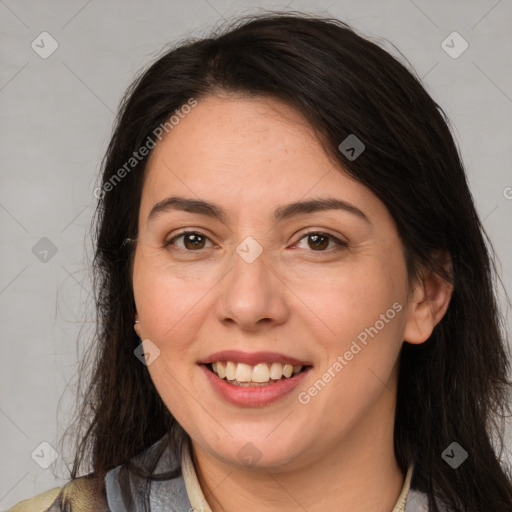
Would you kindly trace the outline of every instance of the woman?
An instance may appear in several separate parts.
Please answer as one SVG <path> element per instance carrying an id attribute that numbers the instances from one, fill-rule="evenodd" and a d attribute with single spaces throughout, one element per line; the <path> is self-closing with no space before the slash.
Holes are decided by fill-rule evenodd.
<path id="1" fill-rule="evenodd" d="M 99 326 L 97 359 L 81 418 L 91 418 L 78 447 L 70 483 L 13 507 L 17 510 L 203 511 L 320 511 L 512 511 L 512 482 L 493 446 L 494 426 L 510 411 L 507 351 L 496 303 L 494 267 L 454 141 L 440 109 L 405 66 L 338 20 L 301 14 L 275 13 L 245 18 L 220 35 L 184 43 L 162 56 L 137 79 L 126 95 L 105 160 L 98 207 L 95 265 Z"/>

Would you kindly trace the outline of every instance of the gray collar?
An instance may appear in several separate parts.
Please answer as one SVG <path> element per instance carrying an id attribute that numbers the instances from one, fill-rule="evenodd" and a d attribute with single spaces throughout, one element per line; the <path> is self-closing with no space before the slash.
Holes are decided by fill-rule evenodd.
<path id="1" fill-rule="evenodd" d="M 121 465 L 109 471 L 105 478 L 105 487 L 109 512 L 169 512 L 193 512 L 187 493 L 183 475 L 173 479 L 160 481 L 145 479 L 134 474 Z M 147 450 L 132 459 L 137 465 L 146 471 L 150 472 L 153 465 L 154 469 L 153 474 L 163 473 L 174 469 L 179 465 L 167 447 L 160 458 L 162 445 L 167 439 L 166 435 Z M 148 498 L 150 507 L 146 509 L 145 503 Z"/>

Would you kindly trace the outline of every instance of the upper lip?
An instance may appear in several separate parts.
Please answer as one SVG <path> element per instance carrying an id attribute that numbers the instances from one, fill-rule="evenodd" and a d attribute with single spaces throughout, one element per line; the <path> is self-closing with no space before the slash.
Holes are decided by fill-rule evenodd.
<path id="1" fill-rule="evenodd" d="M 288 363 L 294 365 L 312 366 L 310 362 L 302 361 L 293 357 L 280 353 L 267 351 L 251 353 L 234 350 L 225 350 L 223 351 L 215 352 L 203 360 L 198 362 L 201 364 L 208 364 L 221 361 L 229 361 L 247 364 L 253 366 L 259 363 L 266 362 L 275 362 L 284 364 Z"/>

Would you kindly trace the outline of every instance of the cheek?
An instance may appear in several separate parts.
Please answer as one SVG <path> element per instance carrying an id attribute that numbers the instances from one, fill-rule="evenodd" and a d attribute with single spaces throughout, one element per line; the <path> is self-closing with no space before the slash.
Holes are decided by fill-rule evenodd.
<path id="1" fill-rule="evenodd" d="M 169 361 L 175 361 L 186 356 L 189 341 L 193 339 L 201 325 L 202 321 L 199 317 L 202 307 L 202 299 L 205 294 L 204 286 L 199 282 L 188 282 L 168 272 L 161 272 L 147 265 L 141 265 L 134 273 L 134 292 L 137 311 L 142 324 L 143 335 L 157 345 L 162 354 L 173 354 Z"/>
<path id="2" fill-rule="evenodd" d="M 205 291 L 187 285 L 183 280 L 169 275 L 157 275 L 151 274 L 144 282 L 141 276 L 136 302 L 139 315 L 143 323 L 143 332 L 145 337 L 150 339 L 159 349 L 159 356 L 148 367 L 149 374 L 158 392 L 168 409 L 179 419 L 187 418 L 191 397 L 189 390 L 194 377 L 195 363 L 193 342 L 197 337 L 203 321 L 200 317 L 201 299 Z"/>
<path id="3" fill-rule="evenodd" d="M 320 401 L 330 402 L 329 407 L 345 411 L 355 411 L 365 407 L 379 396 L 390 376 L 399 354 L 404 326 L 403 313 L 405 309 L 406 287 L 405 265 L 389 257 L 389 259 L 366 259 L 364 265 L 351 265 L 349 270 L 332 273 L 329 285 L 322 287 L 319 283 L 313 284 L 305 291 L 305 297 L 316 298 L 308 305 L 314 304 L 314 310 L 321 321 L 315 320 L 317 338 L 323 355 L 320 369 L 321 379 L 330 389 Z"/>
<path id="4" fill-rule="evenodd" d="M 300 296 L 305 305 L 313 313 L 314 323 L 325 334 L 324 339 L 341 350 L 345 344 L 378 322 L 377 328 L 383 332 L 392 330 L 395 335 L 400 331 L 400 323 L 397 319 L 397 309 L 404 309 L 405 291 L 405 276 L 400 268 L 390 269 L 387 264 L 377 260 L 369 260 L 363 265 L 351 265 L 329 274 L 329 279 L 312 281 L 303 284 L 300 290 Z M 384 315 L 383 321 L 380 315 Z"/>

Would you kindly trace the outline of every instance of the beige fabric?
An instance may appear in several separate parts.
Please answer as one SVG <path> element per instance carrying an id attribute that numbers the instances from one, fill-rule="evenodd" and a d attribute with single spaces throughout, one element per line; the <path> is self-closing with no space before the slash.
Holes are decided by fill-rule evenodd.
<path id="1" fill-rule="evenodd" d="M 198 512 L 212 512 L 203 494 L 202 490 L 198 481 L 191 456 L 189 444 L 185 443 L 182 453 L 182 472 L 187 492 L 192 509 Z M 401 492 L 392 512 L 404 512 L 406 501 L 410 486 L 413 470 L 413 464 L 408 469 Z"/>
<path id="2" fill-rule="evenodd" d="M 57 487 L 49 490 L 38 495 L 30 499 L 25 500 L 20 502 L 8 510 L 8 512 L 43 512 L 47 510 L 52 504 L 60 493 L 61 489 Z"/>
<path id="3" fill-rule="evenodd" d="M 198 512 L 212 512 L 204 496 L 196 475 L 191 456 L 189 443 L 185 442 L 183 446 L 181 463 L 182 473 L 186 489 L 192 509 Z"/>
<path id="4" fill-rule="evenodd" d="M 413 469 L 413 465 L 411 464 L 408 469 L 405 479 L 403 487 L 398 499 L 392 512 L 404 512 L 406 504 L 407 497 L 410 489 L 410 485 L 412 477 Z"/>
<path id="5" fill-rule="evenodd" d="M 30 499 L 22 501 L 11 508 L 8 512 L 55 512 L 63 510 L 77 512 L 104 512 L 107 508 L 106 503 L 103 496 L 94 488 L 93 480 L 87 477 L 80 477 L 67 483 L 64 487 L 51 489 Z"/>

